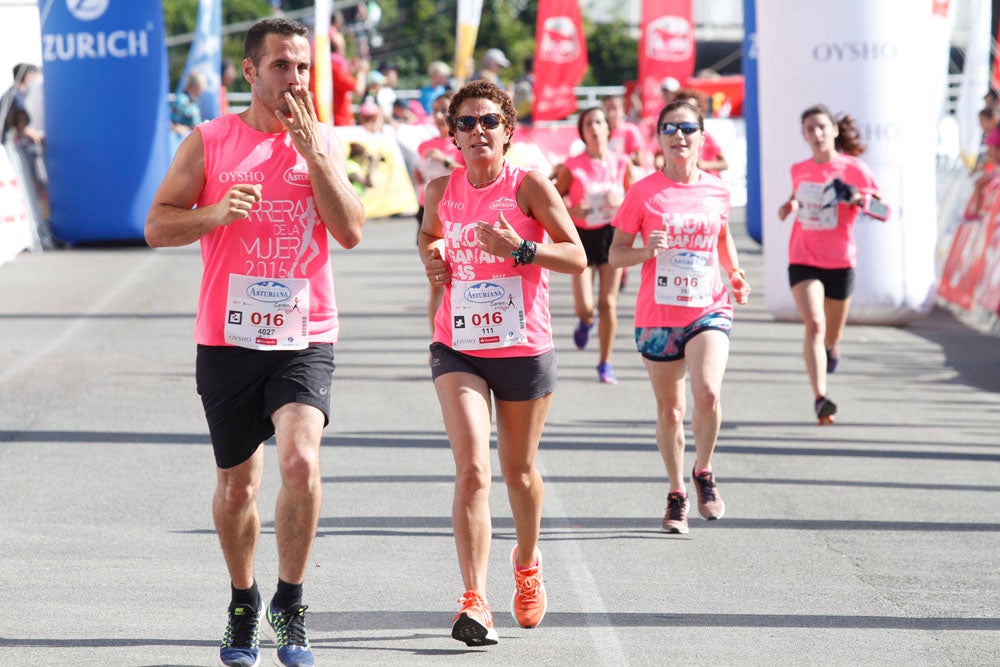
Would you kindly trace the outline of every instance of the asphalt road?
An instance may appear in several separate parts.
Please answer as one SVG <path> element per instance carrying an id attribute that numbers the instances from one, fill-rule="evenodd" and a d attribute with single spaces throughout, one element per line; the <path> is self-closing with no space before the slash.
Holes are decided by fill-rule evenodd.
<path id="1" fill-rule="evenodd" d="M 614 359 L 618 386 L 597 383 L 595 350 L 576 351 L 570 339 L 574 321 L 568 278 L 552 276 L 560 382 L 538 460 L 547 483 L 542 541 L 549 609 L 541 628 L 520 630 L 509 616 L 512 583 L 507 560 L 514 533 L 502 481 L 494 467 L 494 533 L 489 592 L 501 639 L 498 646 L 472 650 L 450 638 L 449 626 L 461 588 L 450 528 L 452 464 L 427 366 L 426 286 L 414 248 L 415 223 L 410 219 L 371 221 L 358 249 L 334 251 L 343 334 L 336 352 L 333 422 L 326 432 L 323 451 L 324 503 L 306 591 L 310 636 L 320 664 L 789 665 L 997 665 L 1000 654 L 1000 338 L 975 331 L 941 309 L 911 327 L 850 326 L 829 392 L 841 407 L 837 425 L 817 427 L 801 358 L 801 324 L 774 321 L 762 306 L 765 286 L 755 283 L 750 305 L 738 310 L 723 397 L 724 422 L 714 465 L 728 514 L 712 524 L 693 517 L 689 536 L 670 536 L 659 530 L 668 484 L 654 441 L 654 403 L 643 366 L 632 344 L 630 315 L 639 273 L 623 296 Z M 0 665 L 213 665 L 230 592 L 210 513 L 215 468 L 194 380 L 193 317 L 201 263 L 197 246 L 176 249 L 80 248 L 23 256 L 0 270 L 0 594 Z M 273 509 L 278 485 L 270 442 L 260 506 L 264 524 L 256 565 L 263 596 L 271 596 L 276 578 Z M 741 234 L 739 244 L 750 281 L 763 272 L 759 248 Z"/>

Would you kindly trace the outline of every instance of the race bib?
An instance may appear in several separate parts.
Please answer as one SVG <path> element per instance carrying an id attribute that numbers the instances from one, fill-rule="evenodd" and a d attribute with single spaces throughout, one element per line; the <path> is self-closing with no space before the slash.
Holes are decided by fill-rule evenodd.
<path id="1" fill-rule="evenodd" d="M 838 201 L 834 187 L 818 183 L 804 182 L 799 184 L 796 195 L 799 206 L 797 217 L 802 229 L 810 231 L 821 230 L 830 230 L 836 228 L 838 220 Z"/>
<path id="2" fill-rule="evenodd" d="M 507 347 L 528 342 L 527 336 L 521 276 L 475 281 L 452 281 L 451 298 L 452 320 L 452 347 L 456 350 L 481 350 Z"/>
<path id="3" fill-rule="evenodd" d="M 588 184 L 585 189 L 585 195 L 589 210 L 585 218 L 587 228 L 597 228 L 605 226 L 611 223 L 622 200 L 623 189 L 620 185 L 598 182 Z"/>
<path id="4" fill-rule="evenodd" d="M 226 342 L 232 345 L 259 350 L 292 350 L 303 349 L 308 346 L 309 311 L 309 284 L 307 279 L 284 278 L 274 279 L 230 274 L 225 331 Z"/>
<path id="5" fill-rule="evenodd" d="M 711 262 L 712 253 L 679 249 L 668 249 L 656 255 L 656 282 L 654 290 L 654 302 L 661 305 L 699 307 L 711 306 L 714 283 L 714 268 Z"/>

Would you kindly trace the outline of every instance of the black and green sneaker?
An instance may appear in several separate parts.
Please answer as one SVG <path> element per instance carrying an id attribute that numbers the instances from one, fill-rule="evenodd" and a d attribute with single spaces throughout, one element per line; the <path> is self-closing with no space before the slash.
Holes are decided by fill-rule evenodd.
<path id="1" fill-rule="evenodd" d="M 302 605 L 296 605 L 287 609 L 280 609 L 269 603 L 266 615 L 270 633 L 277 646 L 276 662 L 285 667 L 311 667 L 314 663 L 314 657 L 306 637 L 305 628 L 305 612 L 308 606 Z"/>
<path id="2" fill-rule="evenodd" d="M 223 667 L 257 667 L 259 663 L 259 630 L 260 612 L 252 606 L 245 604 L 232 604 L 228 610 L 228 621 L 222 641 L 219 656 L 219 664 Z"/>

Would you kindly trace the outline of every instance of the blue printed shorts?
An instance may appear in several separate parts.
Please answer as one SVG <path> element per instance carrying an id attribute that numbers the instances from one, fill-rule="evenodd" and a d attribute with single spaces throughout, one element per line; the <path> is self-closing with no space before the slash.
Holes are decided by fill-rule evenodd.
<path id="1" fill-rule="evenodd" d="M 635 327 L 636 347 L 643 357 L 655 361 L 672 361 L 683 359 L 686 344 L 696 335 L 705 331 L 713 330 L 720 331 L 729 336 L 732 326 L 732 319 L 726 315 L 717 312 L 707 314 L 685 327 Z"/>

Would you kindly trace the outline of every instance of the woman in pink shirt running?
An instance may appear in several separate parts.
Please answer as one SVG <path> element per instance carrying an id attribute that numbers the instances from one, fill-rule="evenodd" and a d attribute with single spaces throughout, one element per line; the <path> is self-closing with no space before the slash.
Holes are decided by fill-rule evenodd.
<path id="1" fill-rule="evenodd" d="M 635 325 L 636 343 L 650 378 L 657 404 L 657 443 L 671 484 L 662 529 L 672 533 L 688 533 L 688 500 L 684 478 L 684 450 L 685 376 L 690 373 L 694 407 L 691 424 L 697 450 L 692 475 L 701 515 L 709 521 L 723 517 L 725 508 L 712 471 L 712 459 L 721 422 L 720 397 L 722 380 L 728 357 L 733 308 L 721 272 L 727 274 L 737 303 L 746 304 L 750 289 L 738 261 L 736 248 L 728 227 L 730 200 L 729 189 L 721 180 L 697 168 L 704 131 L 702 111 L 682 99 L 665 105 L 657 118 L 658 144 L 665 157 L 664 167 L 633 185 L 613 221 L 616 229 L 610 252 L 610 264 L 620 267 L 642 264 L 640 285 L 636 300 Z M 642 234 L 643 246 L 632 247 L 637 234 Z"/>
<path id="2" fill-rule="evenodd" d="M 599 351 L 598 380 L 607 384 L 617 383 L 610 361 L 617 324 L 617 302 L 622 270 L 608 264 L 608 254 L 614 231 L 611 222 L 633 180 L 631 163 L 625 155 L 611 150 L 608 141 L 610 131 L 605 113 L 599 106 L 582 111 L 577 122 L 578 134 L 585 144 L 585 151 L 568 158 L 556 170 L 555 186 L 561 195 L 568 198 L 568 208 L 582 240 L 587 256 L 588 267 L 583 273 L 572 277 L 575 311 L 579 321 L 573 335 L 577 349 L 585 349 L 596 318 L 598 322 Z M 599 278 L 599 293 L 595 311 L 594 292 L 595 273 Z"/>
<path id="3" fill-rule="evenodd" d="M 452 636 L 472 647 L 498 643 L 485 593 L 491 537 L 490 492 L 491 399 L 496 408 L 497 450 L 518 540 L 509 555 L 515 583 L 511 614 L 521 627 L 537 627 L 547 609 L 538 544 L 544 484 L 534 461 L 557 380 L 549 310 L 548 271 L 579 274 L 587 266 L 585 253 L 563 201 L 545 175 L 514 166 L 504 160 L 517 122 L 512 98 L 501 88 L 485 80 L 475 80 L 455 93 L 448 110 L 449 129 L 467 164 L 427 184 L 419 248 L 429 283 L 445 286 L 431 347 L 431 370 L 456 468 L 452 517 L 459 564 L 465 592 L 459 600 L 461 607 L 452 622 Z"/>
<path id="4" fill-rule="evenodd" d="M 417 150 L 420 160 L 414 174 L 414 179 L 418 189 L 419 208 L 416 217 L 418 224 L 418 243 L 419 231 L 424 215 L 425 191 L 427 183 L 435 178 L 450 174 L 455 167 L 465 165 L 460 151 L 450 136 L 447 117 L 451 97 L 451 93 L 444 93 L 433 100 L 432 113 L 433 122 L 439 134 L 419 144 Z M 432 283 L 429 288 L 428 317 L 432 332 L 434 327 L 434 320 L 444 292 L 444 285 Z"/>
<path id="5" fill-rule="evenodd" d="M 846 115 L 837 120 L 824 105 L 815 105 L 801 114 L 802 134 L 812 151 L 812 157 L 791 166 L 792 195 L 779 209 L 778 216 L 783 221 L 790 213 L 796 216 L 789 243 L 789 280 L 798 312 L 805 325 L 803 353 L 814 397 L 814 409 L 820 424 L 832 424 L 838 406 L 827 397 L 827 374 L 835 371 L 839 361 L 837 346 L 842 338 L 847 320 L 857 258 L 857 248 L 853 231 L 855 222 L 865 202 L 878 197 L 878 188 L 870 168 L 858 158 L 865 150 L 851 118 Z"/>

